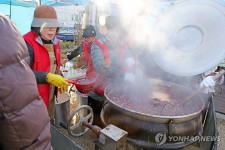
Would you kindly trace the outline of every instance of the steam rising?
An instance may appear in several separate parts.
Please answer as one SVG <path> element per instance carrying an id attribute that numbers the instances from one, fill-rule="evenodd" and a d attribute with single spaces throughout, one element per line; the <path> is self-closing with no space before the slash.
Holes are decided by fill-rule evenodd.
<path id="1" fill-rule="evenodd" d="M 154 59 L 161 59 L 166 62 L 172 62 L 167 66 L 171 67 L 176 66 L 180 70 L 191 70 L 192 68 L 187 67 L 182 64 L 190 64 L 197 59 L 195 58 L 187 60 L 182 57 L 181 51 L 187 53 L 187 55 L 195 48 L 199 46 L 202 42 L 200 38 L 201 38 L 202 34 L 200 30 L 195 36 L 199 36 L 199 41 L 192 40 L 191 32 L 197 32 L 194 30 L 198 30 L 198 26 L 188 27 L 188 30 L 184 30 L 180 31 L 181 35 L 178 34 L 171 36 L 171 31 L 165 29 L 173 29 L 173 26 L 178 22 L 174 22 L 175 19 L 171 19 L 170 17 L 175 18 L 180 18 L 180 14 L 176 14 L 165 18 L 160 18 L 160 16 L 174 6 L 176 1 L 174 0 L 166 1 L 130 0 L 105 0 L 100 2 L 99 6 L 100 12 L 106 16 L 117 14 L 121 19 L 122 26 L 126 33 L 129 37 L 130 41 L 136 49 L 136 53 L 140 54 L 138 65 L 138 68 L 136 72 L 136 81 L 134 85 L 134 93 L 130 88 L 124 89 L 126 90 L 135 97 L 139 93 L 148 95 L 153 87 L 149 86 L 152 85 L 146 79 L 150 77 L 156 79 L 172 82 L 191 87 L 193 82 L 193 76 L 178 76 L 165 71 L 169 69 L 159 65 L 154 62 L 158 61 L 152 59 L 151 55 L 158 55 Z M 179 41 L 174 45 L 169 42 L 174 41 Z M 163 53 L 158 53 L 159 49 L 164 49 Z M 178 20 L 185 23 L 185 19 Z M 193 21 L 196 21 L 200 18 L 194 18 Z M 187 40 L 192 42 L 185 45 L 187 41 Z M 178 66 L 179 62 L 182 65 Z M 98 5 L 97 0 L 96 0 L 96 4 Z M 164 19 L 163 21 L 159 19 Z"/>

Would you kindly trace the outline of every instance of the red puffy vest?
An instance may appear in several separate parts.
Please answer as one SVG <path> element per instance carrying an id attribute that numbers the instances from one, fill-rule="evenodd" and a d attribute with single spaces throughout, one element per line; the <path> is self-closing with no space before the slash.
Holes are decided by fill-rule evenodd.
<path id="1" fill-rule="evenodd" d="M 23 36 L 26 42 L 33 48 L 34 54 L 34 59 L 33 66 L 31 66 L 32 69 L 36 71 L 43 72 L 50 72 L 50 59 L 48 51 L 45 47 L 36 41 L 38 35 L 31 31 L 29 32 Z M 49 104 L 49 98 L 50 88 L 50 84 L 38 84 L 38 90 L 40 95 L 43 99 L 45 103 L 47 108 L 48 108 Z M 59 70 L 60 64 L 60 43 L 56 44 L 53 44 L 55 54 L 56 58 L 56 62 Z"/>
<path id="2" fill-rule="evenodd" d="M 91 49 L 91 44 L 86 44 L 84 41 L 83 43 L 83 47 L 85 58 L 87 62 L 87 68 L 86 75 L 87 77 L 91 77 L 94 78 L 98 75 L 98 77 L 97 77 L 96 82 L 95 82 L 93 91 L 94 91 L 100 95 L 102 96 L 104 95 L 104 91 L 106 84 L 107 80 L 103 75 L 99 75 L 98 74 L 95 70 L 93 64 L 92 60 L 91 59 L 90 53 Z M 108 54 L 108 49 L 107 45 L 101 43 L 96 39 L 92 42 L 95 42 L 101 49 L 106 63 L 109 63 L 110 61 L 109 52 Z"/>

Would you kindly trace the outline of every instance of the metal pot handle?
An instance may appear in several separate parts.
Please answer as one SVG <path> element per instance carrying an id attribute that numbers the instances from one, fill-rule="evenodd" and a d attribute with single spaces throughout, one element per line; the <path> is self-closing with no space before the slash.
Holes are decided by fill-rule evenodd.
<path id="1" fill-rule="evenodd" d="M 109 106 L 109 102 L 107 102 L 105 101 L 102 107 L 102 109 L 100 113 L 100 118 L 102 122 L 104 125 L 105 126 L 107 126 L 106 120 L 105 122 L 103 115 L 104 117 L 105 108 L 106 110 Z"/>

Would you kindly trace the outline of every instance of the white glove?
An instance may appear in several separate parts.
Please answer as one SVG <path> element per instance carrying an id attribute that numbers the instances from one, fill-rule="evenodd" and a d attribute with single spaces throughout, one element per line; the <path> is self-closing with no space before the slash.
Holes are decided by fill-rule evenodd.
<path id="1" fill-rule="evenodd" d="M 215 86 L 215 82 L 213 78 L 213 76 L 206 76 L 208 77 L 204 78 L 200 85 L 200 87 L 208 87 L 206 88 L 210 87 L 214 87 Z"/>
<path id="2" fill-rule="evenodd" d="M 224 75 L 220 76 L 216 81 L 216 85 L 222 85 L 224 82 Z M 216 75 L 220 72 L 215 72 L 215 76 Z"/>
<path id="3" fill-rule="evenodd" d="M 65 67 L 65 68 L 69 68 L 68 69 L 72 67 L 73 67 L 73 63 L 69 61 L 70 62 L 66 62 Z"/>
<path id="4" fill-rule="evenodd" d="M 125 62 L 128 67 L 132 67 L 135 63 L 135 60 L 133 58 L 129 57 L 125 59 Z"/>
<path id="5" fill-rule="evenodd" d="M 134 83 L 136 79 L 134 74 L 132 73 L 126 73 L 124 77 L 125 82 L 126 81 L 130 81 L 128 82 Z"/>

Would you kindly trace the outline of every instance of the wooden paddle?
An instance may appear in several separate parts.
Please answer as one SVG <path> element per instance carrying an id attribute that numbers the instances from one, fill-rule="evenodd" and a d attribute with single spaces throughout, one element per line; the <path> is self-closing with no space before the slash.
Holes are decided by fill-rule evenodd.
<path id="1" fill-rule="evenodd" d="M 193 100 L 194 97 L 202 92 L 205 88 L 206 87 L 201 87 L 199 86 L 198 88 L 193 91 L 195 92 L 192 92 L 189 96 L 185 97 L 183 101 L 181 103 L 175 104 L 169 104 L 163 105 L 165 106 L 161 109 L 161 113 L 160 113 L 161 115 L 163 111 L 167 109 L 172 109 L 177 106 L 180 106 L 192 100 Z M 225 74 L 225 70 L 222 70 L 216 74 L 213 78 L 214 82 L 215 81 L 221 76 L 224 74 Z"/>
<path id="2" fill-rule="evenodd" d="M 183 102 L 176 105 L 177 106 L 178 105 L 182 105 L 186 103 L 191 100 L 192 100 L 192 98 L 201 93 L 205 88 L 204 86 L 202 87 L 199 86 L 198 88 L 193 91 L 195 92 L 193 92 L 188 96 L 185 98 Z M 214 77 L 213 75 L 213 80 L 215 81 L 220 77 L 225 74 L 225 70 L 223 70 L 219 71 Z"/>

